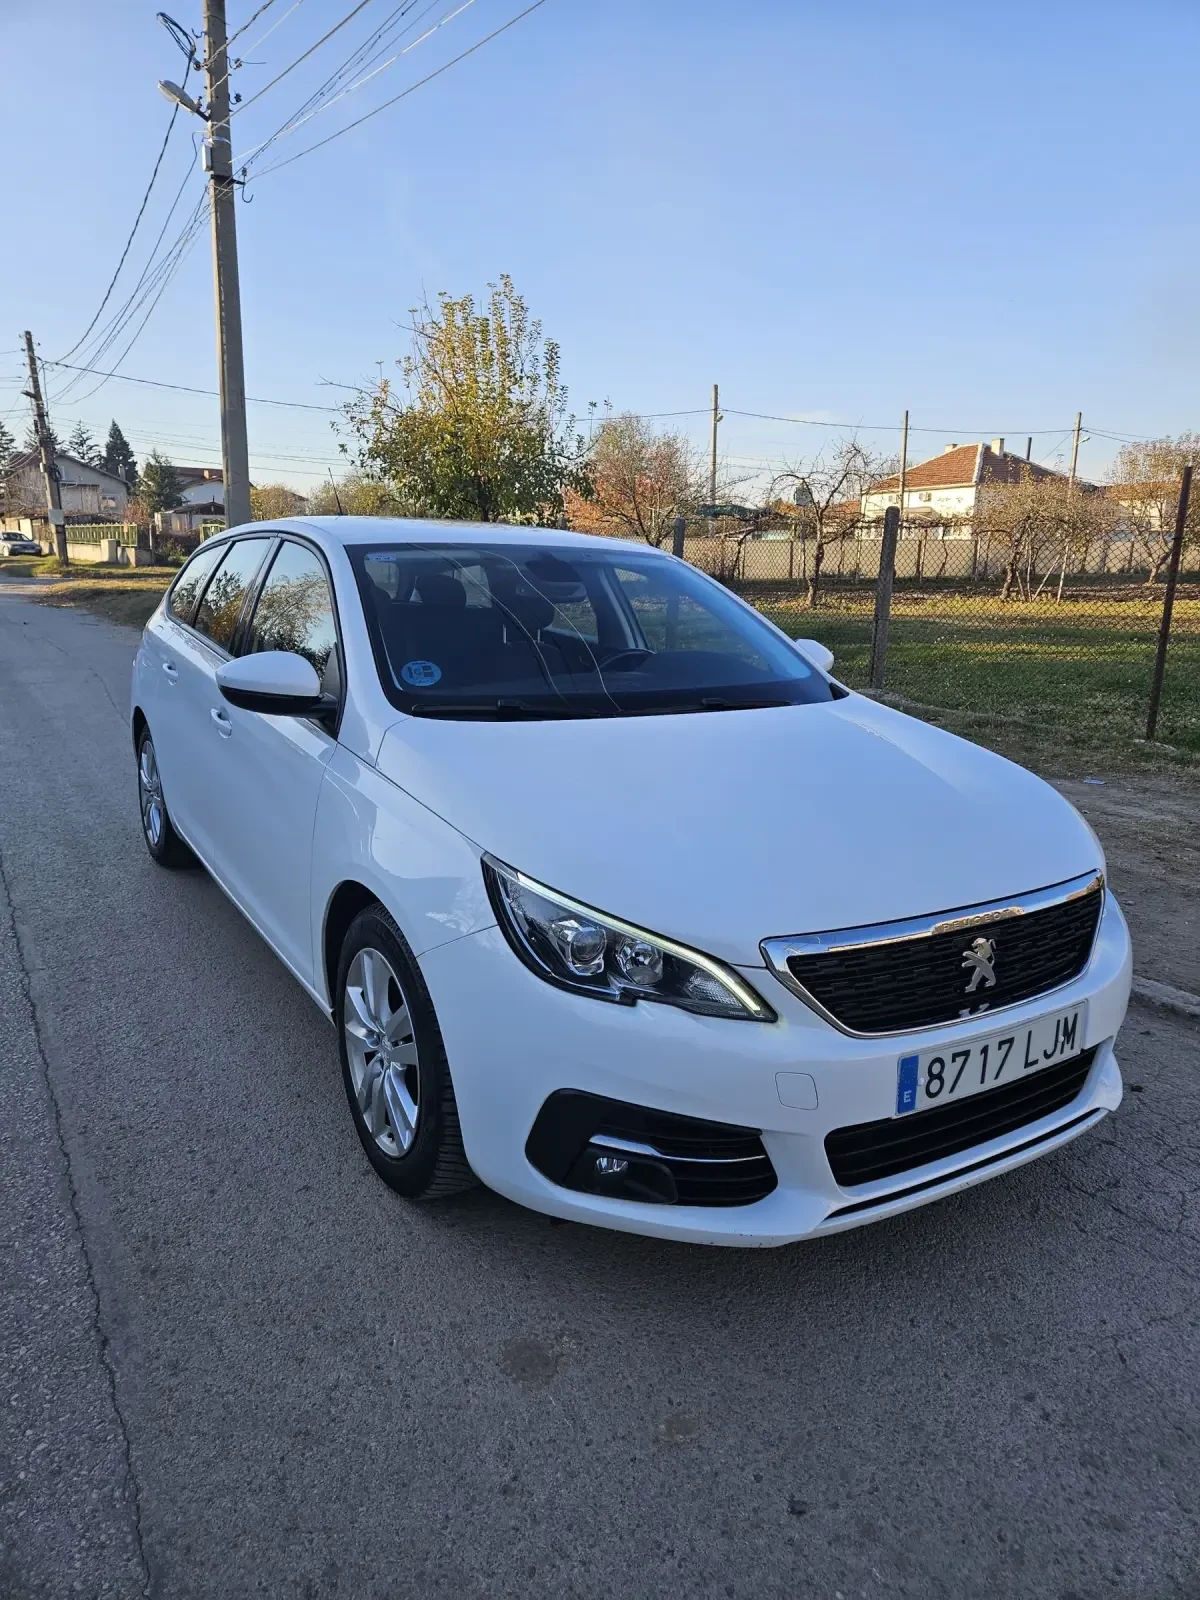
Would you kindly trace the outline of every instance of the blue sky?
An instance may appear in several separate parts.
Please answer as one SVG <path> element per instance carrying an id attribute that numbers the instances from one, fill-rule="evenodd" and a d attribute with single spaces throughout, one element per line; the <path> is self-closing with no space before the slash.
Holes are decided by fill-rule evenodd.
<path id="1" fill-rule="evenodd" d="M 1200 426 L 1200 234 L 1194 109 L 1200 11 L 1191 0 L 985 5 L 623 0 L 549 0 L 515 28 L 362 127 L 251 185 L 238 214 L 249 393 L 317 405 L 404 353 L 406 312 L 424 293 L 476 291 L 506 270 L 561 346 L 574 409 L 592 400 L 646 413 L 703 410 L 717 380 L 726 414 L 720 440 L 734 472 L 808 455 L 833 431 L 734 415 L 737 410 L 843 421 L 894 450 L 904 407 L 913 413 L 912 459 L 995 433 L 1053 462 L 1079 408 L 1085 413 L 1082 470 L 1099 475 L 1117 447 L 1105 434 L 1150 435 Z M 18 387 L 20 330 L 33 328 L 42 357 L 59 359 L 85 330 L 115 266 L 170 115 L 155 80 L 179 76 L 183 58 L 143 0 L 4 0 L 0 7 L 6 229 L 0 256 L 0 413 L 21 436 L 28 413 Z M 54 420 L 63 434 L 80 415 L 99 433 L 117 416 L 140 454 L 157 441 L 179 462 L 219 463 L 216 400 L 89 378 L 62 395 L 69 374 L 49 368 Z M 210 251 L 202 230 L 121 368 L 128 374 L 215 388 Z M 519 11 L 523 0 L 474 0 L 458 17 L 347 99 L 277 141 L 260 169 L 324 136 L 422 76 Z M 254 478 L 310 484 L 338 454 L 328 414 L 253 405 L 249 430 Z M 354 0 L 276 0 L 238 42 L 250 58 L 233 82 L 247 100 L 348 11 Z M 264 140 L 397 4 L 370 0 L 359 16 L 234 122 L 236 152 Z M 189 166 L 196 123 L 181 113 L 150 205 L 106 318 L 133 285 Z M 165 238 L 171 241 L 203 184 L 195 171 Z M 199 27 L 199 0 L 170 0 L 187 27 Z M 248 19 L 257 0 L 230 0 L 231 30 Z M 406 43 L 462 0 L 438 0 Z M 704 439 L 704 417 L 670 423 Z"/>

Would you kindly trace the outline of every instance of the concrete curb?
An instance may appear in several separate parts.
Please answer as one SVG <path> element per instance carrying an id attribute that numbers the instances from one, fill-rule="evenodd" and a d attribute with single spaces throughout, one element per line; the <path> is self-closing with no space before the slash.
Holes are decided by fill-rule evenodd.
<path id="1" fill-rule="evenodd" d="M 1200 996 L 1153 980 L 1134 976 L 1132 988 L 1132 997 L 1148 1005 L 1186 1017 L 1200 1020 Z"/>

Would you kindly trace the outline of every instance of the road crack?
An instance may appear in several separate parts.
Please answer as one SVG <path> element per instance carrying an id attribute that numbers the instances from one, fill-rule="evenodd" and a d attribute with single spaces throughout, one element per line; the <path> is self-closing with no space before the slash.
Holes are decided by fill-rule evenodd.
<path id="1" fill-rule="evenodd" d="M 119 1399 L 112 1345 L 103 1325 L 101 1303 L 62 1115 L 41 1030 L 41 1022 L 33 993 L 31 977 L 17 922 L 15 903 L 3 855 L 0 851 L 0 884 L 19 969 L 18 987 L 27 1009 L 35 1047 L 52 1114 L 55 1137 L 66 1179 L 69 1206 L 83 1264 L 85 1281 L 92 1305 L 92 1326 L 109 1398 L 120 1436 L 129 1498 L 133 1513 L 135 1550 L 141 1574 L 143 1600 L 151 1600 L 151 1577 L 143 1535 L 141 1493 L 133 1458 L 132 1441 Z"/>

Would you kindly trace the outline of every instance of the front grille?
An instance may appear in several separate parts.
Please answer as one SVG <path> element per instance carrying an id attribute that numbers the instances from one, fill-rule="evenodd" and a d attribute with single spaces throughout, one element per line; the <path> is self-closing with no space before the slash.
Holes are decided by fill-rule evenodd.
<path id="1" fill-rule="evenodd" d="M 552 1094 L 541 1108 L 527 1141 L 526 1154 L 532 1165 L 553 1181 L 567 1187 L 668 1204 L 703 1206 L 749 1205 L 775 1190 L 777 1178 L 758 1131 L 646 1108 L 581 1091 L 563 1090 Z M 627 1190 L 622 1190 L 621 1181 L 595 1180 L 595 1158 L 605 1154 L 628 1160 Z"/>
<path id="2" fill-rule="evenodd" d="M 1041 995 L 1072 980 L 1082 971 L 1090 956 L 1102 907 L 1104 886 L 1098 885 L 1076 897 L 1020 914 L 979 920 L 953 931 L 788 955 L 787 968 L 795 982 L 842 1027 L 863 1034 L 901 1033 L 950 1022 L 981 1009 L 994 1010 Z M 967 991 L 973 972 L 965 960 L 969 949 L 978 938 L 992 941 L 995 985 Z"/>
<path id="3" fill-rule="evenodd" d="M 825 1151 L 836 1182 L 843 1187 L 852 1187 L 887 1178 L 982 1145 L 1071 1105 L 1082 1090 L 1095 1055 L 1094 1046 L 1079 1055 L 1006 1086 L 968 1097 L 958 1104 L 836 1129 L 825 1135 Z"/>

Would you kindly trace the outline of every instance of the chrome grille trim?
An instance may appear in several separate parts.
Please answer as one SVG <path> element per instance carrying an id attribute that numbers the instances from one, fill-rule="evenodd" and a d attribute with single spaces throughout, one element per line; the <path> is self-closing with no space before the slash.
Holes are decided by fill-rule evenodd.
<path id="1" fill-rule="evenodd" d="M 786 963 L 791 957 L 831 954 L 930 938 L 1002 919 L 1019 917 L 1081 898 L 1099 889 L 1103 894 L 1105 883 L 1103 872 L 1094 871 L 1024 894 L 894 922 L 764 939 L 759 946 L 767 967 L 780 982 L 839 1032 L 854 1038 L 886 1038 L 968 1025 L 1055 993 L 1077 980 L 1077 976 L 1039 995 L 996 1007 L 985 1012 L 907 1030 L 858 1031 L 844 1024 L 798 981 Z M 1103 917 L 1103 902 L 1088 958 L 1089 962 Z"/>

